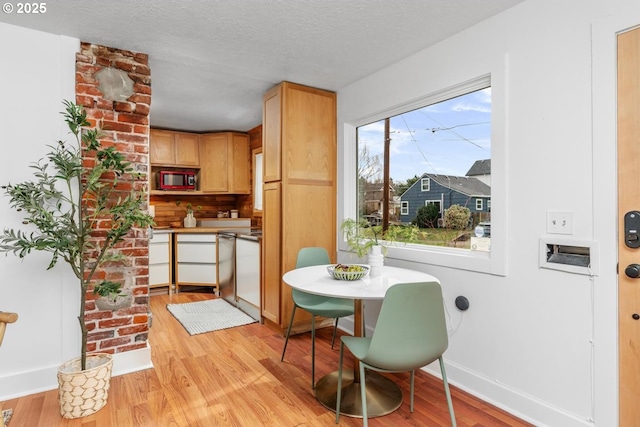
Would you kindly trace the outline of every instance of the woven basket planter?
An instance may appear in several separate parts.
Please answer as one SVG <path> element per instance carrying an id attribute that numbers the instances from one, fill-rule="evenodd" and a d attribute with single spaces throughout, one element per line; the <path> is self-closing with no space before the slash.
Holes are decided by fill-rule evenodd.
<path id="1" fill-rule="evenodd" d="M 96 353 L 87 356 L 87 370 L 81 371 L 81 359 L 77 358 L 67 362 L 58 369 L 59 395 L 60 411 L 63 418 L 78 418 L 90 415 L 103 408 L 107 402 L 113 363 L 111 354 Z"/>

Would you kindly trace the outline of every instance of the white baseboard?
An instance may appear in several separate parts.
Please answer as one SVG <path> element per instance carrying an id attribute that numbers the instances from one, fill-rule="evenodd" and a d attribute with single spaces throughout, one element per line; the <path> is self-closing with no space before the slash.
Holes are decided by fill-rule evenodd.
<path id="1" fill-rule="evenodd" d="M 0 378 L 0 401 L 3 401 L 58 388 L 57 373 L 61 363 L 54 366 L 50 366 L 32 371 L 15 373 Z M 146 348 L 121 353 L 113 354 L 113 367 L 112 376 L 116 376 L 147 369 L 154 368 L 151 359 L 151 351 L 148 343 Z"/>
<path id="2" fill-rule="evenodd" d="M 470 371 L 463 367 L 447 361 L 445 356 L 445 362 L 449 383 L 480 399 L 501 409 L 538 427 L 552 426 L 575 427 L 594 427 L 594 422 L 581 418 L 562 409 L 554 406 L 533 396 L 522 392 L 490 378 L 485 377 L 477 373 Z M 439 367 L 435 362 L 423 370 L 441 379 Z"/>

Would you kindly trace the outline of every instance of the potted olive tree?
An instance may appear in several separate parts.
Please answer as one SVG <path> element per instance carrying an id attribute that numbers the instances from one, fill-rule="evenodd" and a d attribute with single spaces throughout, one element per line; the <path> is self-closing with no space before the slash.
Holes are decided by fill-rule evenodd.
<path id="1" fill-rule="evenodd" d="M 103 280 L 94 280 L 94 275 L 104 263 L 121 262 L 125 257 L 116 247 L 136 227 L 145 228 L 153 224 L 153 219 L 146 211 L 146 193 L 137 189 L 135 184 L 144 178 L 114 147 L 101 144 L 101 131 L 97 128 L 91 128 L 84 109 L 68 101 L 64 101 L 65 110 L 62 114 L 75 140 L 71 145 L 62 141 L 49 146 L 50 150 L 46 156 L 32 165 L 34 172 L 33 179 L 21 183 L 2 186 L 3 190 L 10 199 L 10 206 L 24 215 L 25 230 L 5 229 L 0 237 L 0 251 L 10 252 L 22 258 L 34 250 L 49 252 L 52 257 L 47 269 L 53 268 L 60 259 L 69 264 L 78 281 L 79 313 L 78 317 L 81 333 L 81 357 L 63 364 L 59 370 L 61 414 L 66 418 L 76 418 L 94 413 L 106 404 L 111 373 L 112 358 L 109 354 L 87 354 L 87 329 L 85 321 L 85 303 L 88 290 L 105 297 L 119 294 L 121 284 Z M 86 392 L 77 390 L 76 386 L 84 382 L 74 379 L 76 375 L 85 376 L 86 386 L 103 388 Z M 110 225 L 109 230 L 98 230 L 98 224 L 106 222 Z"/>
<path id="2" fill-rule="evenodd" d="M 385 231 L 381 225 L 372 225 L 365 219 L 358 219 L 346 218 L 341 225 L 341 229 L 348 247 L 355 252 L 358 257 L 361 258 L 368 254 L 368 262 L 371 267 L 371 276 L 378 275 L 383 263 L 386 254 L 388 246 L 399 244 L 404 244 L 417 241 L 421 234 L 420 229 L 413 225 L 390 225 Z"/>

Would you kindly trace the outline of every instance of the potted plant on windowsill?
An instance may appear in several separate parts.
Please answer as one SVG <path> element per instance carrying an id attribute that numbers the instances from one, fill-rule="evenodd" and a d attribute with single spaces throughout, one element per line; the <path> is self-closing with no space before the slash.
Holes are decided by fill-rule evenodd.
<path id="1" fill-rule="evenodd" d="M 383 264 L 386 253 L 389 246 L 417 241 L 421 233 L 418 227 L 411 225 L 390 225 L 387 230 L 383 230 L 383 227 L 379 225 L 371 225 L 367 220 L 363 219 L 356 220 L 351 218 L 346 218 L 342 223 L 340 227 L 348 247 L 355 252 L 359 259 L 367 255 L 369 263 L 371 267 L 371 275 L 374 276 L 378 274 Z"/>
<path id="2" fill-rule="evenodd" d="M 3 186 L 4 191 L 10 198 L 10 206 L 24 215 L 25 230 L 5 229 L 0 236 L 0 251 L 13 253 L 22 259 L 33 250 L 51 253 L 52 257 L 47 269 L 53 268 L 60 259 L 68 263 L 77 279 L 80 300 L 78 317 L 81 333 L 81 356 L 62 365 L 58 372 L 61 413 L 64 418 L 77 418 L 94 413 L 106 404 L 111 373 L 112 359 L 110 354 L 87 354 L 88 331 L 85 320 L 86 297 L 88 290 L 100 295 L 116 295 L 120 293 L 120 284 L 105 280 L 95 280 L 97 270 L 102 264 L 122 262 L 126 256 L 115 247 L 136 227 L 146 228 L 154 224 L 153 218 L 146 213 L 146 192 L 136 189 L 136 181 L 144 182 L 144 177 L 112 146 L 103 146 L 100 140 L 102 132 L 97 128 L 91 128 L 84 109 L 68 101 L 64 101 L 64 119 L 75 139 L 71 145 L 61 141 L 51 147 L 48 154 L 30 167 L 34 170 L 33 180 Z M 99 224 L 108 222 L 110 229 L 99 228 Z M 76 395 L 79 387 L 81 396 Z"/>

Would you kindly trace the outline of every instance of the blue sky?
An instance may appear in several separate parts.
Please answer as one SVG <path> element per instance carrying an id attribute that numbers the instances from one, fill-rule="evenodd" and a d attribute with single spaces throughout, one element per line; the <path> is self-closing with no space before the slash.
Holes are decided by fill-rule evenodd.
<path id="1" fill-rule="evenodd" d="M 424 173 L 433 173 L 447 175 L 464 176 L 475 161 L 491 158 L 491 87 L 393 117 L 390 122 L 390 176 L 395 181 L 403 181 L 416 175 L 420 176 Z M 380 155 L 381 162 L 383 151 L 384 120 L 359 128 L 359 145 L 365 144 L 371 155 Z"/>

